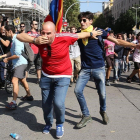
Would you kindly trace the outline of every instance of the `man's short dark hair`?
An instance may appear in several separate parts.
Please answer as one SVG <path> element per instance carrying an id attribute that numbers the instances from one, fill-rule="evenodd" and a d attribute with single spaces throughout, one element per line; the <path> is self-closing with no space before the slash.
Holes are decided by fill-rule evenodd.
<path id="1" fill-rule="evenodd" d="M 118 33 L 117 35 L 117 39 L 120 34 L 121 36 L 124 41 L 124 37 L 122 33 Z"/>
<path id="2" fill-rule="evenodd" d="M 30 24 L 31 25 L 32 25 L 34 21 L 36 22 L 38 21 L 34 20 L 32 20 Z"/>
<path id="3" fill-rule="evenodd" d="M 6 25 L 5 28 L 8 32 L 9 31 L 11 30 L 14 34 L 15 32 L 15 27 L 12 25 Z"/>
<path id="4" fill-rule="evenodd" d="M 73 28 L 77 29 L 75 28 L 77 27 L 73 26 L 69 28 L 71 29 L 70 30 Z"/>
<path id="5" fill-rule="evenodd" d="M 26 23 L 22 22 L 21 21 L 20 26 L 23 24 L 26 25 L 24 24 Z"/>
<path id="6" fill-rule="evenodd" d="M 109 34 L 113 33 L 114 35 L 114 31 L 112 30 L 108 32 L 110 33 Z"/>
<path id="7" fill-rule="evenodd" d="M 140 31 L 137 35 L 138 38 L 140 35 Z"/>
<path id="8" fill-rule="evenodd" d="M 78 16 L 78 20 L 79 20 L 84 17 L 90 20 L 93 20 L 93 16 L 94 18 L 93 13 L 89 12 L 91 11 L 87 11 L 85 12 L 81 12 Z"/>
<path id="9" fill-rule="evenodd" d="M 70 29 L 70 27 L 68 27 L 67 26 L 66 31 L 69 31 Z"/>

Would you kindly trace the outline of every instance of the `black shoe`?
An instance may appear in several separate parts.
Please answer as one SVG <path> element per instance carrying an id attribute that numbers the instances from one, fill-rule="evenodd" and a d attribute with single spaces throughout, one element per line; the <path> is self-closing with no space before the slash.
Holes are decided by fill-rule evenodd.
<path id="1" fill-rule="evenodd" d="M 107 125 L 109 122 L 109 117 L 108 117 L 106 112 L 101 112 L 100 110 L 101 117 L 102 115 L 103 123 Z"/>
<path id="2" fill-rule="evenodd" d="M 138 76 L 134 75 L 132 78 L 132 82 L 133 80 L 135 82 L 139 80 L 140 79 L 136 77 Z"/>
<path id="3" fill-rule="evenodd" d="M 126 81 L 127 83 L 131 83 L 132 80 L 133 79 L 128 76 Z"/>
<path id="4" fill-rule="evenodd" d="M 27 96 L 27 95 L 23 97 L 19 100 L 26 101 L 33 101 L 34 100 L 32 94 L 31 96 Z"/>
<path id="5" fill-rule="evenodd" d="M 75 75 L 73 79 L 74 83 L 76 83 L 78 78 L 77 79 L 77 75 L 76 77 Z"/>
<path id="6" fill-rule="evenodd" d="M 73 83 L 73 82 L 70 81 L 69 87 L 72 87 Z"/>
<path id="7" fill-rule="evenodd" d="M 82 117 L 81 121 L 77 124 L 76 125 L 75 127 L 80 129 L 81 128 L 85 126 L 86 126 L 86 124 L 92 120 L 91 116 L 82 116 Z"/>
<path id="8" fill-rule="evenodd" d="M 5 84 L 3 83 L 1 84 L 0 85 L 0 89 L 4 89 L 5 88 Z"/>
<path id="9" fill-rule="evenodd" d="M 109 80 L 107 78 L 105 84 L 106 86 L 110 86 L 111 85 Z"/>
<path id="10" fill-rule="evenodd" d="M 41 83 L 40 82 L 40 79 L 38 79 L 36 83 L 37 84 Z"/>

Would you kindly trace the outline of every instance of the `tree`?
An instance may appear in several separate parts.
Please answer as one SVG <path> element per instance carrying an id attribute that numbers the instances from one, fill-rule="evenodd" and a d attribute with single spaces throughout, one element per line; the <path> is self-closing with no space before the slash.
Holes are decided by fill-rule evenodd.
<path id="1" fill-rule="evenodd" d="M 115 30 L 114 28 L 115 32 L 129 32 L 133 30 L 131 29 L 135 26 L 135 22 L 134 18 L 135 16 L 132 10 L 132 9 L 129 10 L 125 12 L 127 13 L 121 13 L 119 18 L 116 20 L 115 25 Z"/>
<path id="2" fill-rule="evenodd" d="M 93 24 L 94 27 L 98 27 L 103 29 L 106 28 L 105 21 L 105 19 L 102 13 L 99 17 L 95 16 L 94 15 Z"/>
<path id="3" fill-rule="evenodd" d="M 73 26 L 78 27 L 80 26 L 79 22 L 77 18 L 80 12 L 80 8 L 78 7 L 80 7 L 80 3 L 76 3 L 78 4 L 73 5 L 69 10 L 66 16 L 67 21 L 69 24 L 69 26 Z M 64 17 L 65 15 L 65 14 L 67 10 L 73 3 L 78 2 L 80 1 L 78 0 L 64 0 L 64 4 L 63 2 L 64 8 Z"/>
<path id="4" fill-rule="evenodd" d="M 135 19 L 136 21 L 136 13 L 135 9 L 132 8 L 128 10 L 124 13 L 121 13 L 119 18 L 117 19 L 115 23 L 115 27 L 114 29 L 116 33 L 121 32 L 127 32 L 127 33 L 133 30 L 131 29 L 135 26 L 136 22 Z M 137 27 L 139 30 L 139 24 L 140 18 L 139 14 L 140 16 L 140 9 L 137 14 L 137 20 L 138 21 L 137 24 L 138 22 Z M 135 5 L 134 7 L 139 7 L 139 5 Z"/>
<path id="5" fill-rule="evenodd" d="M 112 28 L 114 28 L 114 17 L 111 15 L 110 15 L 106 17 L 105 18 L 103 14 L 102 13 L 99 17 L 95 16 L 94 15 L 93 24 L 94 27 L 98 27 L 104 29 L 107 27 Z"/>
<path id="6" fill-rule="evenodd" d="M 131 29 L 135 26 L 136 20 L 135 22 L 136 18 L 136 13 L 135 9 L 132 9 L 132 8 L 128 10 L 124 13 L 121 13 L 118 19 L 115 21 L 113 16 L 111 15 L 110 15 L 106 17 L 105 18 L 103 14 L 102 14 L 98 17 L 95 16 L 93 22 L 94 27 L 98 27 L 103 29 L 107 27 L 109 27 L 113 30 L 114 30 L 115 33 L 122 32 L 127 32 L 127 33 L 131 31 L 133 30 Z M 137 29 L 139 29 L 140 19 L 140 10 L 138 10 L 137 17 Z M 135 5 L 134 7 L 140 7 L 139 5 Z"/>

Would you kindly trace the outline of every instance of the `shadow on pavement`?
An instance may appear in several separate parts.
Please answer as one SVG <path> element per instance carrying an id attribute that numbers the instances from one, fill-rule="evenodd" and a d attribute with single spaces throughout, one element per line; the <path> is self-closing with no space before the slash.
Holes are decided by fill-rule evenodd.
<path id="1" fill-rule="evenodd" d="M 87 85 L 86 86 L 86 87 L 94 89 L 95 89 L 97 88 Z"/>
<path id="2" fill-rule="evenodd" d="M 58 139 L 56 136 L 56 129 L 52 129 L 51 128 L 50 133 L 54 139 Z"/>
<path id="3" fill-rule="evenodd" d="M 129 89 L 134 90 L 138 90 L 139 92 L 140 88 L 136 88 L 132 86 L 127 85 L 123 85 L 118 83 L 116 84 L 112 84 L 112 86 L 119 88 Z"/>
<path id="4" fill-rule="evenodd" d="M 27 82 L 30 83 L 35 83 L 36 85 L 37 79 L 38 78 L 27 78 Z"/>
<path id="5" fill-rule="evenodd" d="M 38 123 L 36 118 L 35 115 L 29 112 L 29 109 L 36 106 L 37 107 L 41 107 L 41 103 L 42 104 L 40 100 L 35 100 L 32 102 L 27 102 L 30 104 L 24 107 L 19 107 L 25 103 L 26 102 L 20 102 L 18 105 L 17 110 L 9 110 L 5 108 L 5 104 L 9 103 L 5 100 L 8 100 L 8 96 L 6 94 L 6 96 L 2 102 L 4 104 L 0 104 L 0 115 L 4 115 L 2 114 L 9 116 L 14 118 L 12 119 L 16 119 L 15 120 L 27 125 L 29 129 L 33 131 L 38 132 L 42 131 L 42 129 L 44 126 L 44 124 Z M 11 94 L 10 96 L 12 96 Z"/>
<path id="6" fill-rule="evenodd" d="M 102 124 L 104 124 L 102 120 L 95 117 L 92 117 L 92 121 L 93 120 Z"/>

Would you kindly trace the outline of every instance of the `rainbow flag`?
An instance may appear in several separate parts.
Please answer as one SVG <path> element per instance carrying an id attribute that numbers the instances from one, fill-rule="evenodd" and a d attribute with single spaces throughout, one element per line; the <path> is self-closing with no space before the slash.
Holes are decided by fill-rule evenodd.
<path id="1" fill-rule="evenodd" d="M 63 13 L 63 0 L 52 0 L 50 4 L 50 11 L 48 16 L 47 14 L 47 16 L 44 21 L 44 22 L 51 21 L 56 25 L 56 32 L 61 32 L 62 31 L 62 27 Z"/>

